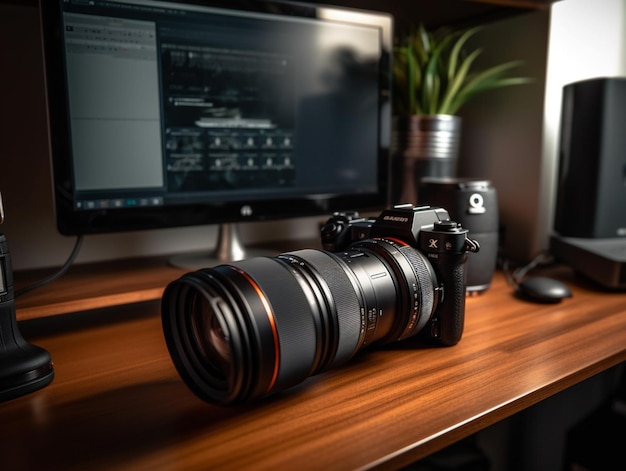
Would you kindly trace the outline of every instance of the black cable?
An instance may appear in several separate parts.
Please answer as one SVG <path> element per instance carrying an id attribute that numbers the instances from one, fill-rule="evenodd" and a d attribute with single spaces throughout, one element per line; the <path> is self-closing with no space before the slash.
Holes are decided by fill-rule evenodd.
<path id="1" fill-rule="evenodd" d="M 84 236 L 83 235 L 79 235 L 76 240 L 74 247 L 68 259 L 61 268 L 46 278 L 43 279 L 30 285 L 15 291 L 14 297 L 16 298 L 28 292 L 46 285 L 62 276 L 71 266 L 76 258 L 81 248 Z"/>
<path id="2" fill-rule="evenodd" d="M 549 265 L 554 262 L 554 257 L 546 250 L 541 252 L 527 264 L 511 271 L 508 258 L 502 261 L 502 269 L 508 283 L 513 287 L 517 287 L 517 286 L 528 272 L 538 266 L 538 265 L 545 266 Z"/>

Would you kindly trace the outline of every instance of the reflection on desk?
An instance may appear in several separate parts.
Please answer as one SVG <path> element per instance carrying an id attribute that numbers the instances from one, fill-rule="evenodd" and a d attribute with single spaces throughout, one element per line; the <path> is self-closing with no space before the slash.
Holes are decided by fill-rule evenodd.
<path id="1" fill-rule="evenodd" d="M 407 341 L 361 351 L 347 366 L 312 377 L 296 387 L 256 403 L 222 408 L 199 401 L 184 385 L 173 368 L 164 343 L 159 314 L 159 299 L 22 322 L 21 329 L 27 339 L 51 351 L 57 376 L 52 384 L 39 392 L 0 405 L 0 462 L 6 470 L 55 469 L 105 470 L 236 469 L 316 469 L 335 470 L 401 467 L 528 407 L 591 376 L 626 360 L 626 293 L 600 293 L 564 269 L 557 274 L 571 286 L 574 296 L 556 305 L 536 305 L 516 299 L 500 272 L 487 292 L 467 299 L 465 333 L 459 345 L 448 348 L 426 348 Z"/>

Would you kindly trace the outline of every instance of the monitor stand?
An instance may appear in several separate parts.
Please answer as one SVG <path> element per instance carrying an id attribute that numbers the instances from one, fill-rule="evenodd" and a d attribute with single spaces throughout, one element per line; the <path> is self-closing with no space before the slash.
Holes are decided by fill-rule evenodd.
<path id="1" fill-rule="evenodd" d="M 276 256 L 280 252 L 267 249 L 255 249 L 245 248 L 241 242 L 239 234 L 239 229 L 236 223 L 219 224 L 217 242 L 216 246 L 212 251 L 204 252 L 206 251 L 185 253 L 174 255 L 169 259 L 169 263 L 175 267 L 194 270 L 213 267 L 217 265 L 224 264 L 259 256 Z"/>

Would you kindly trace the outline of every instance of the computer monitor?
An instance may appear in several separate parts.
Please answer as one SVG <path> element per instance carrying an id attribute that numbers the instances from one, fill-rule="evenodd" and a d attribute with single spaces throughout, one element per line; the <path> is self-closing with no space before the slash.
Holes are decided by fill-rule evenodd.
<path id="1" fill-rule="evenodd" d="M 167 2 L 155 0 L 45 0 L 40 2 L 56 220 L 59 232 L 67 236 L 219 223 L 227 230 L 212 255 L 221 259 L 234 257 L 232 247 L 239 247 L 233 223 L 326 214 L 336 211 L 379 209 L 386 206 L 390 120 L 392 17 L 386 14 L 311 4 L 266 0 L 203 1 Z"/>

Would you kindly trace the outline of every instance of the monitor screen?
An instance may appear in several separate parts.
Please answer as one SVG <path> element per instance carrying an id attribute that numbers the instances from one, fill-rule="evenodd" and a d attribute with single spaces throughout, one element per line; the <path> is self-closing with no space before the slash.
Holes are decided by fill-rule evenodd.
<path id="1" fill-rule="evenodd" d="M 155 0 L 56 0 L 40 1 L 56 216 L 59 232 L 69 235 L 111 232 L 328 214 L 337 210 L 380 208 L 386 204 L 390 114 L 390 52 L 392 40 L 392 18 L 386 14 L 301 3 L 274 1 L 240 1 L 166 2 Z"/>

